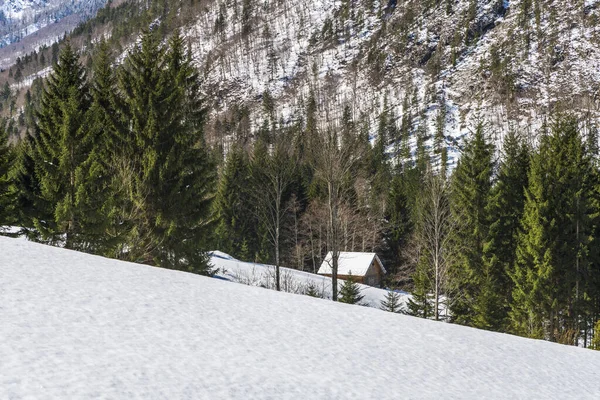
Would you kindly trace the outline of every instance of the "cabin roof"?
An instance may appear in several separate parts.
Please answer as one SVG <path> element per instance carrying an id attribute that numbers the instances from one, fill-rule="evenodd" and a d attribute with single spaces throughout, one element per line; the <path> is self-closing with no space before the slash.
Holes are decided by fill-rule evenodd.
<path id="1" fill-rule="evenodd" d="M 365 276 L 374 259 L 376 259 L 381 267 L 384 274 L 387 273 L 376 253 L 348 252 L 340 252 L 338 260 L 338 275 L 350 275 L 358 277 Z M 329 252 L 323 261 L 317 274 L 332 274 L 332 252 Z"/>

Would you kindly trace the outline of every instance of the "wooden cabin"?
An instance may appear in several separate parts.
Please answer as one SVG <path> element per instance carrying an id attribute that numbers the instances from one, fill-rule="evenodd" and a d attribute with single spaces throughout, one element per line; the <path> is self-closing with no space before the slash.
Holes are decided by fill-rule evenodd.
<path id="1" fill-rule="evenodd" d="M 386 271 L 384 267 L 376 253 L 346 252 L 340 252 L 338 260 L 338 278 L 346 280 L 351 277 L 356 282 L 375 287 L 380 287 L 382 283 Z M 331 277 L 332 271 L 332 254 L 330 251 L 323 261 L 317 274 Z"/>

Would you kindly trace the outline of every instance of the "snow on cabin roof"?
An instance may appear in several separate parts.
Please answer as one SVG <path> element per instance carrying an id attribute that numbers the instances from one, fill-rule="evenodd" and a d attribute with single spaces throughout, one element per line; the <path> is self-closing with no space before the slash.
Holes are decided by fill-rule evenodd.
<path id="1" fill-rule="evenodd" d="M 376 253 L 348 252 L 340 252 L 338 260 L 338 274 L 341 275 L 365 276 L 375 257 L 381 266 L 383 273 L 387 273 L 384 268 Z M 320 268 L 318 274 L 332 274 L 332 252 L 329 252 L 322 263 Z"/>

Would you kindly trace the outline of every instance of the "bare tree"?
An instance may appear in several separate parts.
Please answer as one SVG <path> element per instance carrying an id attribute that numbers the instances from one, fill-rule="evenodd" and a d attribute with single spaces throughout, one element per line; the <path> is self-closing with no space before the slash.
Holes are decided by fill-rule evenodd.
<path id="1" fill-rule="evenodd" d="M 268 238 L 274 249 L 276 273 L 276 290 L 281 291 L 280 274 L 281 249 L 283 225 L 287 215 L 291 212 L 294 205 L 294 201 L 286 201 L 285 196 L 294 180 L 297 167 L 297 158 L 292 154 L 291 141 L 287 141 L 285 137 L 279 137 L 270 153 L 260 155 L 254 154 L 253 172 L 254 186 L 252 191 L 256 206 L 257 217 L 263 223 L 268 234 Z"/>
<path id="2" fill-rule="evenodd" d="M 442 297 L 448 295 L 448 273 L 451 261 L 452 251 L 452 234 L 456 227 L 456 220 L 451 213 L 449 201 L 449 185 L 442 175 L 436 175 L 431 171 L 427 171 L 418 205 L 418 219 L 412 247 L 410 245 L 410 258 L 413 263 L 426 262 L 426 274 L 431 285 L 434 305 L 434 320 L 440 320 L 440 304 Z"/>
<path id="3" fill-rule="evenodd" d="M 362 158 L 363 150 L 357 136 L 345 135 L 344 140 L 340 140 L 335 130 L 330 130 L 315 137 L 315 145 L 312 151 L 314 159 L 315 176 L 327 186 L 327 199 L 329 242 L 329 248 L 332 253 L 332 301 L 337 301 L 338 290 L 337 283 L 338 261 L 341 244 L 341 228 L 340 209 L 344 201 L 346 192 L 350 189 L 346 181 L 358 161 Z"/>

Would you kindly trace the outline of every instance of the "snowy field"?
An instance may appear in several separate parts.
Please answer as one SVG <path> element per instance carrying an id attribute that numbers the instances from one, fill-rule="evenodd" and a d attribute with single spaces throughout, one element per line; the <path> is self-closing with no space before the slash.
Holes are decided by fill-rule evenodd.
<path id="1" fill-rule="evenodd" d="M 412 399 L 488 398 L 525 399 L 600 399 L 600 352 L 524 339 L 388 313 L 374 309 L 336 303 L 167 270 L 109 260 L 14 239 L 0 238 L 0 399 Z"/>

